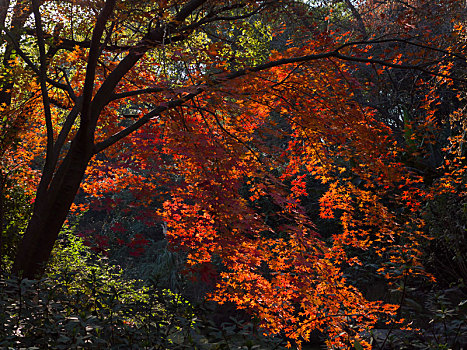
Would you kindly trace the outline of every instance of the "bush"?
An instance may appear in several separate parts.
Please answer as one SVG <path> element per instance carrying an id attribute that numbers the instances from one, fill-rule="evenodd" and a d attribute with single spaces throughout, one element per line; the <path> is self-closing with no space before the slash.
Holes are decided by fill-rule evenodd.
<path id="1" fill-rule="evenodd" d="M 123 278 L 123 271 L 118 267 L 109 265 L 107 259 L 93 255 L 89 248 L 85 246 L 80 238 L 67 234 L 61 240 L 54 252 L 54 258 L 45 278 L 38 280 L 19 280 L 11 276 L 0 276 L 0 348 L 59 349 L 75 349 L 79 348 L 94 349 L 177 349 L 265 349 L 278 348 L 280 340 L 264 337 L 251 324 L 236 322 L 219 326 L 209 320 L 209 309 L 201 306 L 196 309 L 179 295 L 158 287 L 157 283 L 144 283 L 140 280 Z"/>
<path id="2" fill-rule="evenodd" d="M 440 284 L 446 287 L 453 283 L 467 283 L 467 230 L 466 226 L 467 218 L 467 197 L 454 194 L 443 194 L 436 197 L 427 207 L 425 218 L 429 236 L 433 238 L 425 249 L 426 263 L 427 268 L 434 274 Z"/>

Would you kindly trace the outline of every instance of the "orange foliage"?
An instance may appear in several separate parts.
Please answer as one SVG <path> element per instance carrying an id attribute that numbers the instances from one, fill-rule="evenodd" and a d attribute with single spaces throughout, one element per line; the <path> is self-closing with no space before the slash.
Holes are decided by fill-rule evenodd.
<path id="1" fill-rule="evenodd" d="M 390 127 L 378 119 L 375 110 L 358 103 L 356 93 L 368 88 L 354 78 L 357 68 L 333 57 L 254 70 L 230 80 L 228 45 L 212 41 L 193 50 L 188 45 L 167 45 L 167 52 L 151 52 L 135 64 L 113 93 L 123 94 L 138 88 L 154 89 L 157 93 L 130 96 L 108 102 L 98 120 L 93 140 L 96 144 L 127 128 L 128 122 L 120 117 L 123 111 L 130 110 L 129 119 L 141 117 L 151 111 L 152 106 L 163 106 L 201 90 L 202 94 L 155 116 L 150 122 L 91 160 L 81 189 L 90 196 L 99 197 L 104 193 L 130 189 L 137 194 L 141 205 L 149 205 L 161 184 L 166 185 L 170 196 L 156 217 L 162 217 L 168 226 L 167 236 L 173 248 L 187 251 L 189 267 L 204 266 L 220 257 L 222 270 L 211 298 L 221 303 L 229 301 L 252 312 L 267 331 L 282 334 L 298 343 L 309 338 L 313 329 L 327 333 L 329 346 L 348 348 L 356 341 L 369 350 L 370 345 L 361 338 L 362 332 L 373 328 L 377 321 L 395 322 L 398 306 L 368 299 L 344 277 L 344 267 L 361 263 L 352 251 L 374 254 L 385 262 L 378 267 L 381 275 L 393 280 L 422 273 L 420 243 L 426 239 L 419 211 L 432 194 L 423 183 L 423 179 L 401 162 L 401 155 L 408 150 L 397 141 Z M 270 61 L 322 53 L 323 49 L 350 41 L 350 33 L 338 34 L 331 28 L 315 38 L 280 52 L 271 51 Z M 322 219 L 338 218 L 342 229 L 329 237 L 321 237 L 304 205 L 308 196 L 307 177 L 314 178 L 326 189 L 316 206 Z M 84 84 L 88 49 L 77 47 L 56 55 L 51 64 L 73 70 L 69 83 L 73 91 L 80 91 Z M 425 119 L 405 124 L 415 141 L 422 135 L 427 144 L 436 130 L 434 116 L 438 99 L 436 84 L 430 86 L 422 106 L 426 110 Z M 20 136 L 23 141 L 15 152 L 26 163 L 31 163 L 39 151 L 43 126 L 38 122 Z M 467 168 L 462 157 L 453 156 L 446 164 L 446 175 L 438 185 L 442 191 L 454 191 L 461 185 Z M 101 58 L 106 64 L 96 68 L 94 94 L 119 62 L 114 52 L 104 52 Z M 427 18 L 408 10 L 395 21 L 394 27 L 403 31 L 402 39 L 408 37 L 416 24 Z M 375 32 L 384 31 L 385 16 L 393 15 L 393 9 L 369 1 L 365 6 L 374 9 L 372 21 Z M 168 58 L 186 66 L 187 77 L 172 84 L 163 60 Z M 259 206 L 261 199 L 273 204 L 282 225 L 271 225 Z M 116 25 L 113 41 L 131 45 L 141 39 Z M 137 12 L 142 24 L 155 15 L 169 18 L 171 2 L 161 2 L 158 13 Z M 386 56 L 389 64 L 417 64 L 420 57 L 398 53 Z M 465 137 L 452 137 L 451 153 L 464 146 Z M 341 50 L 345 54 L 369 52 L 369 48 L 361 46 Z M 64 105 L 68 103 L 64 93 L 53 90 L 52 97 Z M 59 108 L 53 109 L 54 125 L 61 125 Z M 451 66 L 438 66 L 440 74 L 448 74 Z M 33 103 L 33 120 L 40 120 L 37 106 Z M 246 58 L 237 62 L 240 70 L 247 62 Z M 72 129 L 68 139 L 72 139 L 76 130 Z"/>

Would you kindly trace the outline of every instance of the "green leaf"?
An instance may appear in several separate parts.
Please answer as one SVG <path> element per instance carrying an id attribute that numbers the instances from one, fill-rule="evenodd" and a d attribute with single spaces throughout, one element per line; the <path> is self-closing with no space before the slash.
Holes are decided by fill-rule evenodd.
<path id="1" fill-rule="evenodd" d="M 354 348 L 357 350 L 364 350 L 364 349 L 360 342 L 356 339 L 354 341 Z"/>

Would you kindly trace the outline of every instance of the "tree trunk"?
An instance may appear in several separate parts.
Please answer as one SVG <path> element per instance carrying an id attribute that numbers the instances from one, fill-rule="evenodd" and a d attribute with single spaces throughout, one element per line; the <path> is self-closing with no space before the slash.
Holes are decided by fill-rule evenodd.
<path id="1" fill-rule="evenodd" d="M 48 189 L 37 194 L 32 216 L 29 222 L 23 238 L 18 248 L 12 271 L 23 278 L 33 279 L 42 276 L 55 242 L 62 227 L 84 176 L 85 171 L 92 156 L 92 143 L 88 138 L 77 136 L 73 142 L 69 151 L 53 178 Z"/>
<path id="2" fill-rule="evenodd" d="M 4 234 L 3 229 L 4 225 L 5 209 L 4 207 L 5 203 L 4 199 L 5 195 L 4 193 L 6 180 L 6 176 L 4 176 L 2 171 L 0 171 L 0 274 L 4 273 L 3 272 L 3 247 L 4 243 L 3 236 Z"/>

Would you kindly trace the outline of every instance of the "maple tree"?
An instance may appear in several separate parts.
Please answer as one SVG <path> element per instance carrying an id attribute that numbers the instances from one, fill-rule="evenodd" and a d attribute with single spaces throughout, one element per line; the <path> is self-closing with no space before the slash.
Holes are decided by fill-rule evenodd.
<path id="1" fill-rule="evenodd" d="M 429 115 L 402 126 L 406 133 L 405 145 L 396 138 L 392 121 L 381 116 L 376 108 L 364 103 L 371 83 L 358 77 L 370 68 L 376 77 L 403 72 L 421 72 L 429 78 L 466 84 L 464 78 L 451 75 L 452 59 L 463 59 L 459 37 L 464 27 L 461 19 L 453 15 L 449 36 L 441 32 L 432 46 L 428 38 L 415 36 L 411 31 L 424 17 L 411 8 L 423 8 L 422 0 L 394 20 L 395 33 L 382 31 L 391 8 L 368 1 L 359 8 L 349 1 L 342 2 L 348 10 L 340 14 L 326 6 L 315 9 L 293 1 L 115 1 L 18 1 L 2 8 L 4 55 L 1 94 L 5 135 L 15 129 L 15 121 L 25 128 L 18 131 L 22 151 L 14 150 L 34 174 L 33 158 L 42 153 L 32 146 L 43 147 L 43 167 L 35 194 L 32 215 L 17 252 L 12 271 L 30 279 L 41 274 L 79 189 L 93 196 L 130 187 L 145 201 L 164 184 L 168 189 L 162 210 L 153 214 L 168 223 L 167 235 L 174 249 L 187 250 L 190 268 L 213 273 L 212 260 L 218 256 L 223 263 L 217 287 L 210 297 L 220 302 L 230 301 L 255 313 L 264 328 L 294 340 L 307 339 L 315 328 L 328 334 L 330 344 L 343 347 L 356 342 L 369 347 L 359 334 L 381 320 L 393 321 L 398 306 L 368 300 L 344 277 L 343 267 L 361 263 L 348 249 L 357 249 L 382 258 L 380 273 L 392 279 L 422 273 L 419 243 L 426 238 L 421 217 L 416 214 L 429 194 L 422 185 L 424 177 L 409 169 L 402 155 L 432 126 L 438 94 L 434 84 L 421 78 L 419 84 L 427 88 L 423 104 Z M 320 218 L 339 218 L 341 229 L 328 240 L 319 234 L 304 204 L 309 193 L 308 176 L 318 180 L 325 189 L 319 200 Z M 276 219 L 267 221 L 260 208 L 265 200 L 274 206 Z M 326 16 L 323 28 L 313 25 L 315 13 Z M 455 1 L 445 1 L 443 9 L 456 15 Z M 361 18 L 366 5 L 373 10 L 374 18 Z M 274 40 L 287 42 L 276 50 L 270 49 Z M 276 17 L 297 20 L 291 25 L 282 23 Z M 136 253 L 144 238 L 136 236 Z M 355 30 L 344 30 L 335 23 L 348 25 Z M 456 174 L 462 177 L 462 160 Z M 29 128 L 20 119 L 27 117 Z M 9 135 L 1 140 L 8 145 Z"/>

